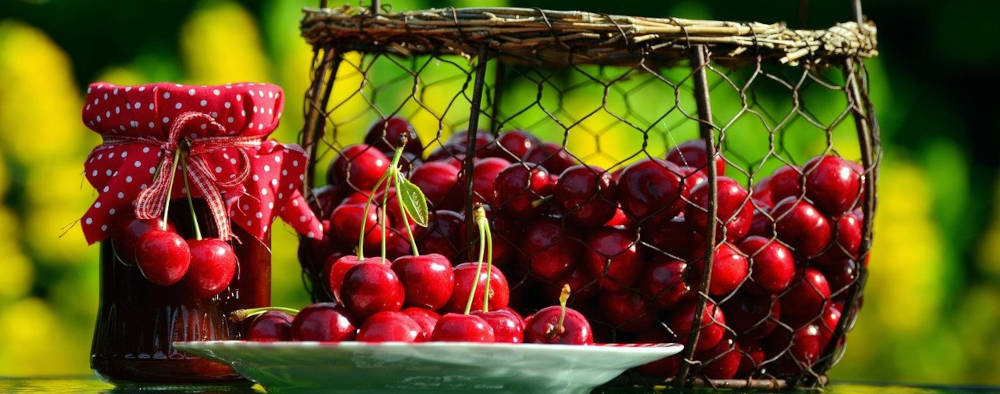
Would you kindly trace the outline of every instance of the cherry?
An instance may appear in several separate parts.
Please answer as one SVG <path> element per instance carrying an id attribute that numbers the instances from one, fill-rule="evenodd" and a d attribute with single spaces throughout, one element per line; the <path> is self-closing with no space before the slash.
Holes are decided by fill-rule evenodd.
<path id="1" fill-rule="evenodd" d="M 805 268 L 781 299 L 783 305 L 782 320 L 794 328 L 796 328 L 820 315 L 829 301 L 831 293 L 827 280 L 821 272 L 813 268 Z"/>
<path id="2" fill-rule="evenodd" d="M 492 143 L 486 146 L 483 156 L 488 157 L 496 157 L 505 159 L 511 161 L 519 161 L 526 156 L 527 152 L 540 143 L 536 136 L 522 130 L 511 130 L 502 134 Z"/>
<path id="3" fill-rule="evenodd" d="M 176 232 L 154 228 L 148 230 L 139 237 L 139 242 L 136 248 L 136 262 L 141 273 L 149 282 L 162 286 L 173 285 L 182 279 L 190 267 L 191 259 L 191 253 L 187 243 Z"/>
<path id="4" fill-rule="evenodd" d="M 838 215 L 844 212 L 851 210 L 860 195 L 861 187 L 860 173 L 853 168 L 844 160 L 835 156 L 826 155 L 816 157 L 808 161 L 803 169 L 806 175 L 805 183 L 806 195 L 815 205 L 825 213 L 831 215 Z"/>
<path id="5" fill-rule="evenodd" d="M 624 211 L 621 208 L 619 203 L 619 207 L 617 208 L 613 217 L 603 224 L 604 227 L 614 227 L 620 229 L 624 229 L 632 226 L 632 225 Z"/>
<path id="6" fill-rule="evenodd" d="M 422 152 L 422 145 L 418 136 L 412 125 L 406 120 L 400 117 L 393 116 L 388 118 L 379 119 L 370 127 L 365 137 L 364 142 L 369 145 L 374 147 L 385 153 L 392 153 L 400 146 L 401 138 L 406 136 L 406 143 L 404 146 L 404 151 L 415 155 L 420 156 Z"/>
<path id="7" fill-rule="evenodd" d="M 511 165 L 509 161 L 498 158 L 492 157 L 477 160 L 473 170 L 473 191 L 475 194 L 475 201 L 478 203 L 488 203 L 495 206 L 494 200 L 494 182 L 502 170 Z"/>
<path id="8" fill-rule="evenodd" d="M 493 199 L 498 210 L 512 217 L 524 220 L 537 215 L 541 209 L 534 202 L 551 194 L 553 187 L 548 173 L 543 167 L 536 165 L 528 165 L 521 163 L 514 163 L 502 170 L 495 179 L 493 187 Z"/>
<path id="9" fill-rule="evenodd" d="M 829 343 L 840 320 L 842 307 L 836 303 L 829 303 L 826 308 L 820 320 L 816 323 L 819 327 L 821 338 L 821 346 L 824 347 Z"/>
<path id="10" fill-rule="evenodd" d="M 708 161 L 706 145 L 703 139 L 692 139 L 676 146 L 667 153 L 666 159 L 680 166 L 686 166 L 701 170 L 706 168 Z M 720 176 L 725 174 L 725 162 L 720 152 L 715 159 L 716 173 Z"/>
<path id="11" fill-rule="evenodd" d="M 629 217 L 640 223 L 645 221 L 662 222 L 674 217 L 683 209 L 684 203 L 680 198 L 682 189 L 681 170 L 677 165 L 664 160 L 648 158 L 639 161 L 627 167 L 621 174 L 617 184 L 617 190 L 622 209 Z"/>
<path id="12" fill-rule="evenodd" d="M 114 247 L 115 251 L 122 262 L 128 265 L 135 265 L 136 261 L 136 249 L 139 245 L 140 239 L 144 234 L 153 229 L 162 229 L 162 218 L 154 219 L 139 219 L 133 218 L 122 226 L 116 226 L 115 234 L 113 234 Z M 167 221 L 165 231 L 176 232 L 176 229 L 172 223 Z"/>
<path id="13" fill-rule="evenodd" d="M 834 297 L 841 300 L 847 297 L 849 288 L 857 278 L 858 270 L 857 264 L 854 260 L 848 259 L 844 259 L 834 262 L 828 262 L 819 268 L 828 280 L 828 284 Z"/>
<path id="14" fill-rule="evenodd" d="M 588 321 L 583 314 L 571 308 L 565 307 L 571 290 L 568 285 L 564 285 L 560 297 L 560 305 L 547 307 L 540 310 L 526 319 L 524 339 L 526 343 L 543 343 L 554 344 L 587 345 L 593 343 L 593 331 Z"/>
<path id="15" fill-rule="evenodd" d="M 435 326 L 440 317 L 440 315 L 433 311 L 427 309 L 414 307 L 409 307 L 400 311 L 408 316 L 420 326 L 421 330 L 416 342 L 422 342 L 430 340 L 432 334 Z"/>
<path id="16" fill-rule="evenodd" d="M 769 216 L 773 206 L 769 208 L 765 207 L 759 208 L 754 208 L 753 218 L 747 236 L 759 236 L 770 239 L 774 234 L 774 223 L 773 218 Z"/>
<path id="17" fill-rule="evenodd" d="M 366 209 L 365 204 L 353 204 L 341 205 L 334 210 L 331 216 L 331 228 L 335 237 L 342 242 L 352 245 L 357 245 L 361 234 L 361 228 L 363 220 L 365 229 L 364 244 L 365 248 L 378 248 L 382 242 L 381 219 L 381 210 L 373 204 Z"/>
<path id="18" fill-rule="evenodd" d="M 370 316 L 381 311 L 399 311 L 403 306 L 405 294 L 405 289 L 397 276 L 387 264 L 371 262 L 363 262 L 349 269 L 345 275 L 340 294 L 345 306 L 352 316 L 360 321 L 364 321 Z"/>
<path id="19" fill-rule="evenodd" d="M 524 158 L 524 162 L 540 164 L 553 174 L 557 174 L 561 173 L 568 168 L 577 164 L 577 161 L 561 145 L 549 142 L 544 142 L 535 146 L 527 152 Z"/>
<path id="20" fill-rule="evenodd" d="M 389 228 L 386 234 L 386 257 L 389 259 L 394 259 L 411 254 L 411 246 L 408 239 L 408 236 L 405 229 Z M 380 249 L 372 247 L 366 250 L 366 252 L 374 254 L 380 253 Z M 411 230 L 414 230 L 416 225 L 411 222 Z"/>
<path id="21" fill-rule="evenodd" d="M 308 199 L 310 207 L 319 217 L 326 218 L 330 215 L 344 196 L 342 188 L 335 185 L 326 185 L 313 189 Z"/>
<path id="22" fill-rule="evenodd" d="M 737 182 L 727 177 L 717 177 L 717 197 L 716 236 L 718 240 L 729 240 L 734 242 L 742 238 L 749 232 L 753 214 L 753 206 L 749 198 L 749 192 Z M 690 193 L 691 204 L 688 205 L 685 211 L 685 217 L 694 230 L 703 234 L 707 232 L 709 224 L 709 220 L 707 212 L 709 204 L 709 183 L 705 182 L 695 187 Z"/>
<path id="23" fill-rule="evenodd" d="M 405 305 L 436 310 L 442 308 L 450 300 L 454 286 L 454 277 L 451 264 L 443 255 L 433 253 L 417 256 L 402 256 L 393 261 L 392 268 L 405 288 Z"/>
<path id="24" fill-rule="evenodd" d="M 600 288 L 615 291 L 630 286 L 635 283 L 639 276 L 643 263 L 643 259 L 637 248 L 636 235 L 628 231 L 609 228 L 602 228 L 592 233 L 586 240 L 587 249 L 584 253 L 583 262 L 590 275 L 599 279 Z"/>
<path id="25" fill-rule="evenodd" d="M 598 227 L 613 217 L 617 206 L 611 182 L 611 175 L 599 167 L 594 166 L 576 165 L 565 170 L 560 174 L 559 179 L 554 189 L 554 199 L 557 207 L 573 221 L 585 227 Z"/>
<path id="26" fill-rule="evenodd" d="M 493 265 L 503 265 L 515 256 L 515 247 L 501 234 L 500 227 L 510 224 L 504 222 L 504 217 L 500 216 L 493 216 L 491 225 L 498 230 L 491 233 L 491 239 L 493 244 L 492 259 Z M 467 228 L 468 222 L 463 221 L 460 226 L 459 237 L 462 245 L 469 245 L 474 243 L 478 243 L 478 232 L 475 232 L 472 240 L 468 240 L 468 235 Z M 491 210 L 490 205 L 482 206 L 489 217 Z"/>
<path id="27" fill-rule="evenodd" d="M 208 238 L 199 240 L 188 240 L 187 242 L 190 253 L 190 265 L 183 279 L 187 288 L 200 298 L 209 298 L 221 292 L 228 287 L 234 276 L 237 268 L 237 256 L 230 245 L 218 238 Z"/>
<path id="28" fill-rule="evenodd" d="M 332 254 L 327 261 L 327 283 L 331 292 L 337 300 L 342 302 L 341 291 L 345 276 L 350 269 L 363 262 L 380 263 L 384 261 L 379 257 L 372 257 L 361 260 L 355 254 L 338 256 Z"/>
<path id="29" fill-rule="evenodd" d="M 687 270 L 687 263 L 664 256 L 657 256 L 648 261 L 641 277 L 639 286 L 641 293 L 650 298 L 653 306 L 661 310 L 673 309 L 676 305 L 690 293 L 690 286 L 685 282 L 684 277 Z"/>
<path id="30" fill-rule="evenodd" d="M 600 287 L 596 280 L 588 273 L 586 268 L 577 265 L 571 268 L 568 273 L 563 276 L 543 285 L 543 301 L 554 302 L 558 300 L 562 287 L 567 284 L 574 290 L 573 296 L 575 300 L 586 300 L 591 298 L 597 294 Z"/>
<path id="31" fill-rule="evenodd" d="M 818 359 L 823 346 L 823 340 L 819 327 L 815 324 L 809 324 L 798 328 L 791 336 L 787 331 L 781 330 L 777 331 L 768 337 L 766 345 L 769 354 L 778 354 L 788 349 L 779 359 L 776 366 L 777 372 L 787 374 L 797 373 L 810 367 Z"/>
<path id="32" fill-rule="evenodd" d="M 262 342 L 287 341 L 291 340 L 291 330 L 293 317 L 286 313 L 281 311 L 267 311 L 262 314 L 255 317 L 248 327 L 246 335 L 247 340 Z"/>
<path id="33" fill-rule="evenodd" d="M 778 238 L 791 247 L 794 253 L 802 257 L 809 258 L 814 257 L 823 251 L 831 241 L 831 228 L 826 218 L 813 206 L 807 202 L 794 197 L 787 197 L 776 204 L 771 213 L 775 223 L 775 228 Z"/>
<path id="34" fill-rule="evenodd" d="M 491 327 L 494 333 L 495 342 L 502 343 L 522 343 L 524 340 L 525 322 L 523 318 L 516 312 L 509 308 L 505 308 L 499 310 L 484 312 L 480 310 L 473 311 L 472 314 L 483 318 Z"/>
<path id="35" fill-rule="evenodd" d="M 743 353 L 740 363 L 738 371 L 736 376 L 743 378 L 749 377 L 757 371 L 765 359 L 765 352 L 763 347 L 759 341 L 751 340 L 740 340 L 739 344 Z"/>
<path id="36" fill-rule="evenodd" d="M 495 336 L 492 328 L 486 320 L 479 316 L 454 313 L 447 313 L 438 320 L 431 337 L 430 341 L 459 342 L 495 342 Z"/>
<path id="37" fill-rule="evenodd" d="M 771 177 L 766 177 L 759 180 L 758 183 L 753 186 L 751 196 L 756 208 L 762 208 L 768 210 L 773 209 L 774 202 L 772 192 L 770 185 Z"/>
<path id="38" fill-rule="evenodd" d="M 436 253 L 442 255 L 450 261 L 457 261 L 459 257 L 459 252 L 462 250 L 456 242 L 462 238 L 461 231 L 465 222 L 464 216 L 460 213 L 448 210 L 436 210 L 431 216 L 431 225 L 427 228 L 420 228 L 420 234 L 421 250 L 427 253 Z"/>
<path id="39" fill-rule="evenodd" d="M 802 194 L 802 172 L 798 167 L 791 165 L 785 165 L 777 169 L 769 178 L 767 182 L 767 188 L 770 189 L 771 201 L 773 205 L 788 197 L 800 197 Z"/>
<path id="40" fill-rule="evenodd" d="M 713 254 L 712 269 L 709 285 L 709 294 L 718 296 L 728 294 L 737 289 L 746 278 L 749 272 L 749 264 L 746 258 L 734 247 L 728 243 L 723 243 L 716 248 Z M 704 268 L 704 251 L 696 250 L 694 254 L 696 260 L 693 265 L 693 277 L 699 284 Z"/>
<path id="41" fill-rule="evenodd" d="M 461 206 L 462 190 L 459 181 L 459 167 L 455 167 L 444 162 L 431 161 L 422 164 L 414 169 L 409 179 L 414 184 L 423 192 L 427 200 L 435 209 L 456 209 Z"/>
<path id="42" fill-rule="evenodd" d="M 453 133 L 446 142 L 447 145 L 453 145 L 458 147 L 461 149 L 460 153 L 466 153 L 468 142 L 468 130 L 464 130 Z M 476 134 L 476 139 L 475 144 L 477 153 L 481 153 L 494 141 L 493 135 L 484 130 L 479 130 Z M 482 153 L 476 155 L 482 157 Z"/>
<path id="43" fill-rule="evenodd" d="M 637 333 L 646 330 L 653 325 L 655 316 L 646 301 L 641 295 L 628 291 L 604 291 L 599 298 L 599 305 L 602 315 L 607 323 L 611 324 L 614 329 L 627 333 Z"/>
<path id="44" fill-rule="evenodd" d="M 695 329 L 700 329 L 699 337 L 695 347 L 697 351 L 707 350 L 715 346 L 724 338 L 726 321 L 722 311 L 714 302 L 707 300 L 699 324 Z M 685 344 L 694 324 L 697 299 L 690 298 L 681 303 L 671 316 L 668 322 L 668 326 L 677 337 L 679 343 Z"/>
<path id="45" fill-rule="evenodd" d="M 527 254 L 527 264 L 532 273 L 545 280 L 553 280 L 562 276 L 569 272 L 578 255 L 579 245 L 566 235 L 560 222 L 554 219 L 542 218 L 530 223 L 525 229 L 520 245 L 520 250 Z"/>
<path id="46" fill-rule="evenodd" d="M 835 233 L 833 237 L 832 245 L 816 259 L 818 264 L 822 265 L 835 264 L 839 261 L 845 259 L 857 259 L 862 237 L 862 220 L 852 212 L 848 212 L 833 220 L 835 224 Z"/>
<path id="47" fill-rule="evenodd" d="M 356 340 L 362 342 L 417 342 L 422 332 L 421 326 L 406 314 L 398 311 L 382 311 L 374 314 L 367 318 L 365 322 L 358 331 Z"/>
<path id="48" fill-rule="evenodd" d="M 486 264 L 483 263 L 475 290 L 475 294 L 472 299 L 472 310 L 482 310 L 487 280 L 489 279 L 490 292 L 488 310 L 499 310 L 508 306 L 510 293 L 507 280 L 501 271 L 496 267 L 492 267 L 492 275 L 488 276 Z M 467 262 L 454 267 L 454 287 L 451 298 L 444 309 L 450 312 L 460 312 L 465 310 L 476 277 L 476 273 L 479 263 Z"/>
<path id="49" fill-rule="evenodd" d="M 726 337 L 715 346 L 697 355 L 696 358 L 701 361 L 706 363 L 701 371 L 708 379 L 729 379 L 737 374 L 742 358 L 742 350 L 738 344 L 731 338 Z"/>
<path id="50" fill-rule="evenodd" d="M 348 184 L 356 190 L 371 190 L 388 169 L 390 161 L 381 151 L 367 144 L 359 144 L 347 147 L 341 151 L 340 155 L 332 162 L 327 176 L 329 184 Z"/>
<path id="51" fill-rule="evenodd" d="M 753 286 L 747 286 L 748 290 L 760 293 L 778 294 L 788 287 L 795 275 L 795 262 L 791 252 L 777 241 L 758 236 L 749 236 L 739 243 L 740 250 L 749 257 L 752 267 Z"/>
<path id="52" fill-rule="evenodd" d="M 740 339 L 760 339 L 765 337 L 775 329 L 781 316 L 782 307 L 780 299 L 770 296 L 761 296 L 741 291 L 723 304 L 723 310 L 726 317 L 727 323 Z"/>
<path id="53" fill-rule="evenodd" d="M 692 167 L 680 166 L 679 170 L 682 180 L 682 196 L 686 199 L 690 200 L 690 194 L 693 189 L 699 185 L 708 182 L 708 175 L 704 169 L 700 170 Z"/>
<path id="54" fill-rule="evenodd" d="M 690 228 L 682 214 L 668 221 L 651 226 L 642 229 L 640 239 L 647 245 L 647 249 L 655 254 L 666 255 L 678 259 L 688 259 L 694 251 L 704 249 L 704 237 Z"/>
<path id="55" fill-rule="evenodd" d="M 294 341 L 313 341 L 334 342 L 353 340 L 356 333 L 355 327 L 345 311 L 335 303 L 317 303 L 305 307 L 294 318 L 291 328 L 291 336 Z"/>
<path id="56" fill-rule="evenodd" d="M 681 355 L 677 355 L 668 357 L 642 365 L 636 368 L 639 373 L 646 376 L 664 379 L 673 377 L 678 373 L 682 360 Z M 637 335 L 635 339 L 635 343 L 646 344 L 653 344 L 668 343 L 676 341 L 676 337 L 672 335 L 664 328 L 658 324 L 650 329 Z"/>

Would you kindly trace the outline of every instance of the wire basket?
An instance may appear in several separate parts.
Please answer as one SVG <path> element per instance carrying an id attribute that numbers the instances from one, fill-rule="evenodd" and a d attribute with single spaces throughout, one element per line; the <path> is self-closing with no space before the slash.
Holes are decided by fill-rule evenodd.
<path id="1" fill-rule="evenodd" d="M 570 305 L 587 315 L 600 342 L 674 341 L 691 344 L 679 355 L 623 375 L 624 382 L 668 382 L 680 386 L 784 388 L 823 386 L 826 371 L 840 359 L 862 298 L 875 204 L 880 145 L 863 59 L 876 55 L 875 25 L 864 21 L 856 4 L 856 19 L 824 30 L 791 30 L 784 25 L 620 16 L 571 11 L 512 8 L 439 9 L 394 13 L 379 8 L 327 8 L 324 1 L 319 9 L 305 9 L 300 31 L 313 50 L 312 83 L 305 95 L 302 144 L 310 153 L 307 174 L 314 210 L 324 218 L 339 201 L 371 186 L 335 178 L 324 163 L 358 157 L 358 148 L 389 151 L 399 144 L 387 135 L 386 119 L 404 119 L 411 125 L 404 163 L 410 174 L 426 162 L 446 163 L 459 169 L 452 191 L 429 193 L 432 224 L 417 235 L 422 246 L 459 262 L 476 251 L 472 211 L 477 203 L 487 205 L 494 233 L 494 261 L 507 276 L 515 309 L 526 314 L 555 302 L 556 287 L 567 282 L 574 284 Z M 321 273 L 326 255 L 351 252 L 352 246 L 328 236 L 323 242 L 304 238 L 299 251 L 305 282 L 315 301 L 332 299 Z M 497 170 L 508 166 L 543 172 L 556 184 L 582 178 L 583 191 L 569 196 L 533 188 L 507 193 L 495 192 Z M 772 283 L 769 252 L 793 256 L 795 270 L 783 287 Z M 822 217 L 828 241 L 815 245 L 823 230 L 803 228 L 802 215 Z M 849 181 L 853 194 L 839 200 L 832 183 Z M 504 205 L 529 192 L 531 204 L 514 209 Z M 407 252 L 404 241 L 388 254 Z M 553 261 L 569 261 L 553 268 L 541 266 Z M 404 240 L 403 232 L 381 236 Z M 758 245 L 746 240 L 756 234 Z"/>

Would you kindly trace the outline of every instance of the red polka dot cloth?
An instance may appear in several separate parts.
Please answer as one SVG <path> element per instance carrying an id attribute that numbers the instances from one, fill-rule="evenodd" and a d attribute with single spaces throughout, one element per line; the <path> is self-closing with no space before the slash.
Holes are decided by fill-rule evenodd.
<path id="1" fill-rule="evenodd" d="M 86 178 L 100 195 L 80 221 L 88 243 L 102 241 L 108 236 L 117 215 L 128 215 L 128 209 L 138 218 L 155 218 L 160 216 L 167 199 L 185 198 L 187 191 L 184 179 L 186 173 L 194 197 L 204 197 L 220 231 L 220 238 L 229 239 L 232 225 L 239 226 L 258 239 L 266 236 L 275 216 L 279 216 L 297 231 L 309 237 L 322 238 L 322 228 L 300 192 L 307 160 L 305 152 L 297 145 L 287 145 L 266 139 L 278 124 L 283 106 L 283 92 L 278 86 L 258 83 L 240 83 L 212 86 L 194 86 L 166 83 L 131 86 L 120 86 L 101 82 L 90 84 L 82 116 L 85 124 L 103 137 L 103 143 L 92 151 L 85 163 Z"/>

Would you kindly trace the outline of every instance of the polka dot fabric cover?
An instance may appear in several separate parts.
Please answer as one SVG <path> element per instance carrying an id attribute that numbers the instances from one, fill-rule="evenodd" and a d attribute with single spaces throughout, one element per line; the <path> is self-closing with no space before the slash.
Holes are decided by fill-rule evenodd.
<path id="1" fill-rule="evenodd" d="M 162 157 L 174 154 L 167 138 L 173 119 L 186 112 L 196 111 L 211 116 L 224 130 L 209 127 L 207 120 L 187 122 L 180 135 L 192 141 L 192 153 L 197 149 L 199 138 L 259 137 L 262 143 L 206 150 L 199 154 L 217 180 L 236 179 L 241 170 L 248 167 L 249 172 L 244 181 L 232 186 L 219 186 L 232 226 L 239 226 L 260 240 L 267 233 L 275 216 L 279 216 L 301 234 L 311 237 L 322 237 L 321 225 L 309 208 L 300 191 L 307 162 L 305 152 L 298 146 L 265 139 L 278 125 L 283 105 L 282 89 L 271 84 L 241 83 L 213 86 L 193 86 L 165 83 L 136 86 L 119 86 L 107 83 L 94 83 L 89 87 L 82 120 L 91 129 L 102 135 L 105 142 L 92 151 L 85 164 L 86 177 L 100 195 L 80 221 L 88 244 L 106 239 L 117 216 L 130 215 L 139 192 L 153 183 L 155 173 Z M 171 199 L 185 198 L 186 193 L 179 163 L 173 185 Z M 201 193 L 194 191 L 192 195 L 198 197 Z"/>

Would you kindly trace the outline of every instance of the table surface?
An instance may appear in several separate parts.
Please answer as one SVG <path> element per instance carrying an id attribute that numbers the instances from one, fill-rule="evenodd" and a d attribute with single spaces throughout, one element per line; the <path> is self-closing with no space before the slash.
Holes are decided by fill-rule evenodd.
<path id="1" fill-rule="evenodd" d="M 159 392 L 184 392 L 188 393 L 207 392 L 264 393 L 263 388 L 258 385 L 249 388 L 245 386 L 198 386 L 194 385 L 170 387 L 118 387 L 101 381 L 91 376 L 70 376 L 68 377 L 0 377 L 0 393 L 24 393 L 47 392 L 70 393 L 95 393 L 132 392 L 142 389 L 155 389 Z M 905 385 L 859 382 L 833 382 L 824 393 L 898 393 L 961 393 L 974 392 L 991 393 L 1000 392 L 1000 387 L 978 386 Z M 617 388 L 610 391 L 616 393 L 641 392 L 659 392 L 667 389 L 659 387 L 646 387 L 642 388 Z"/>

